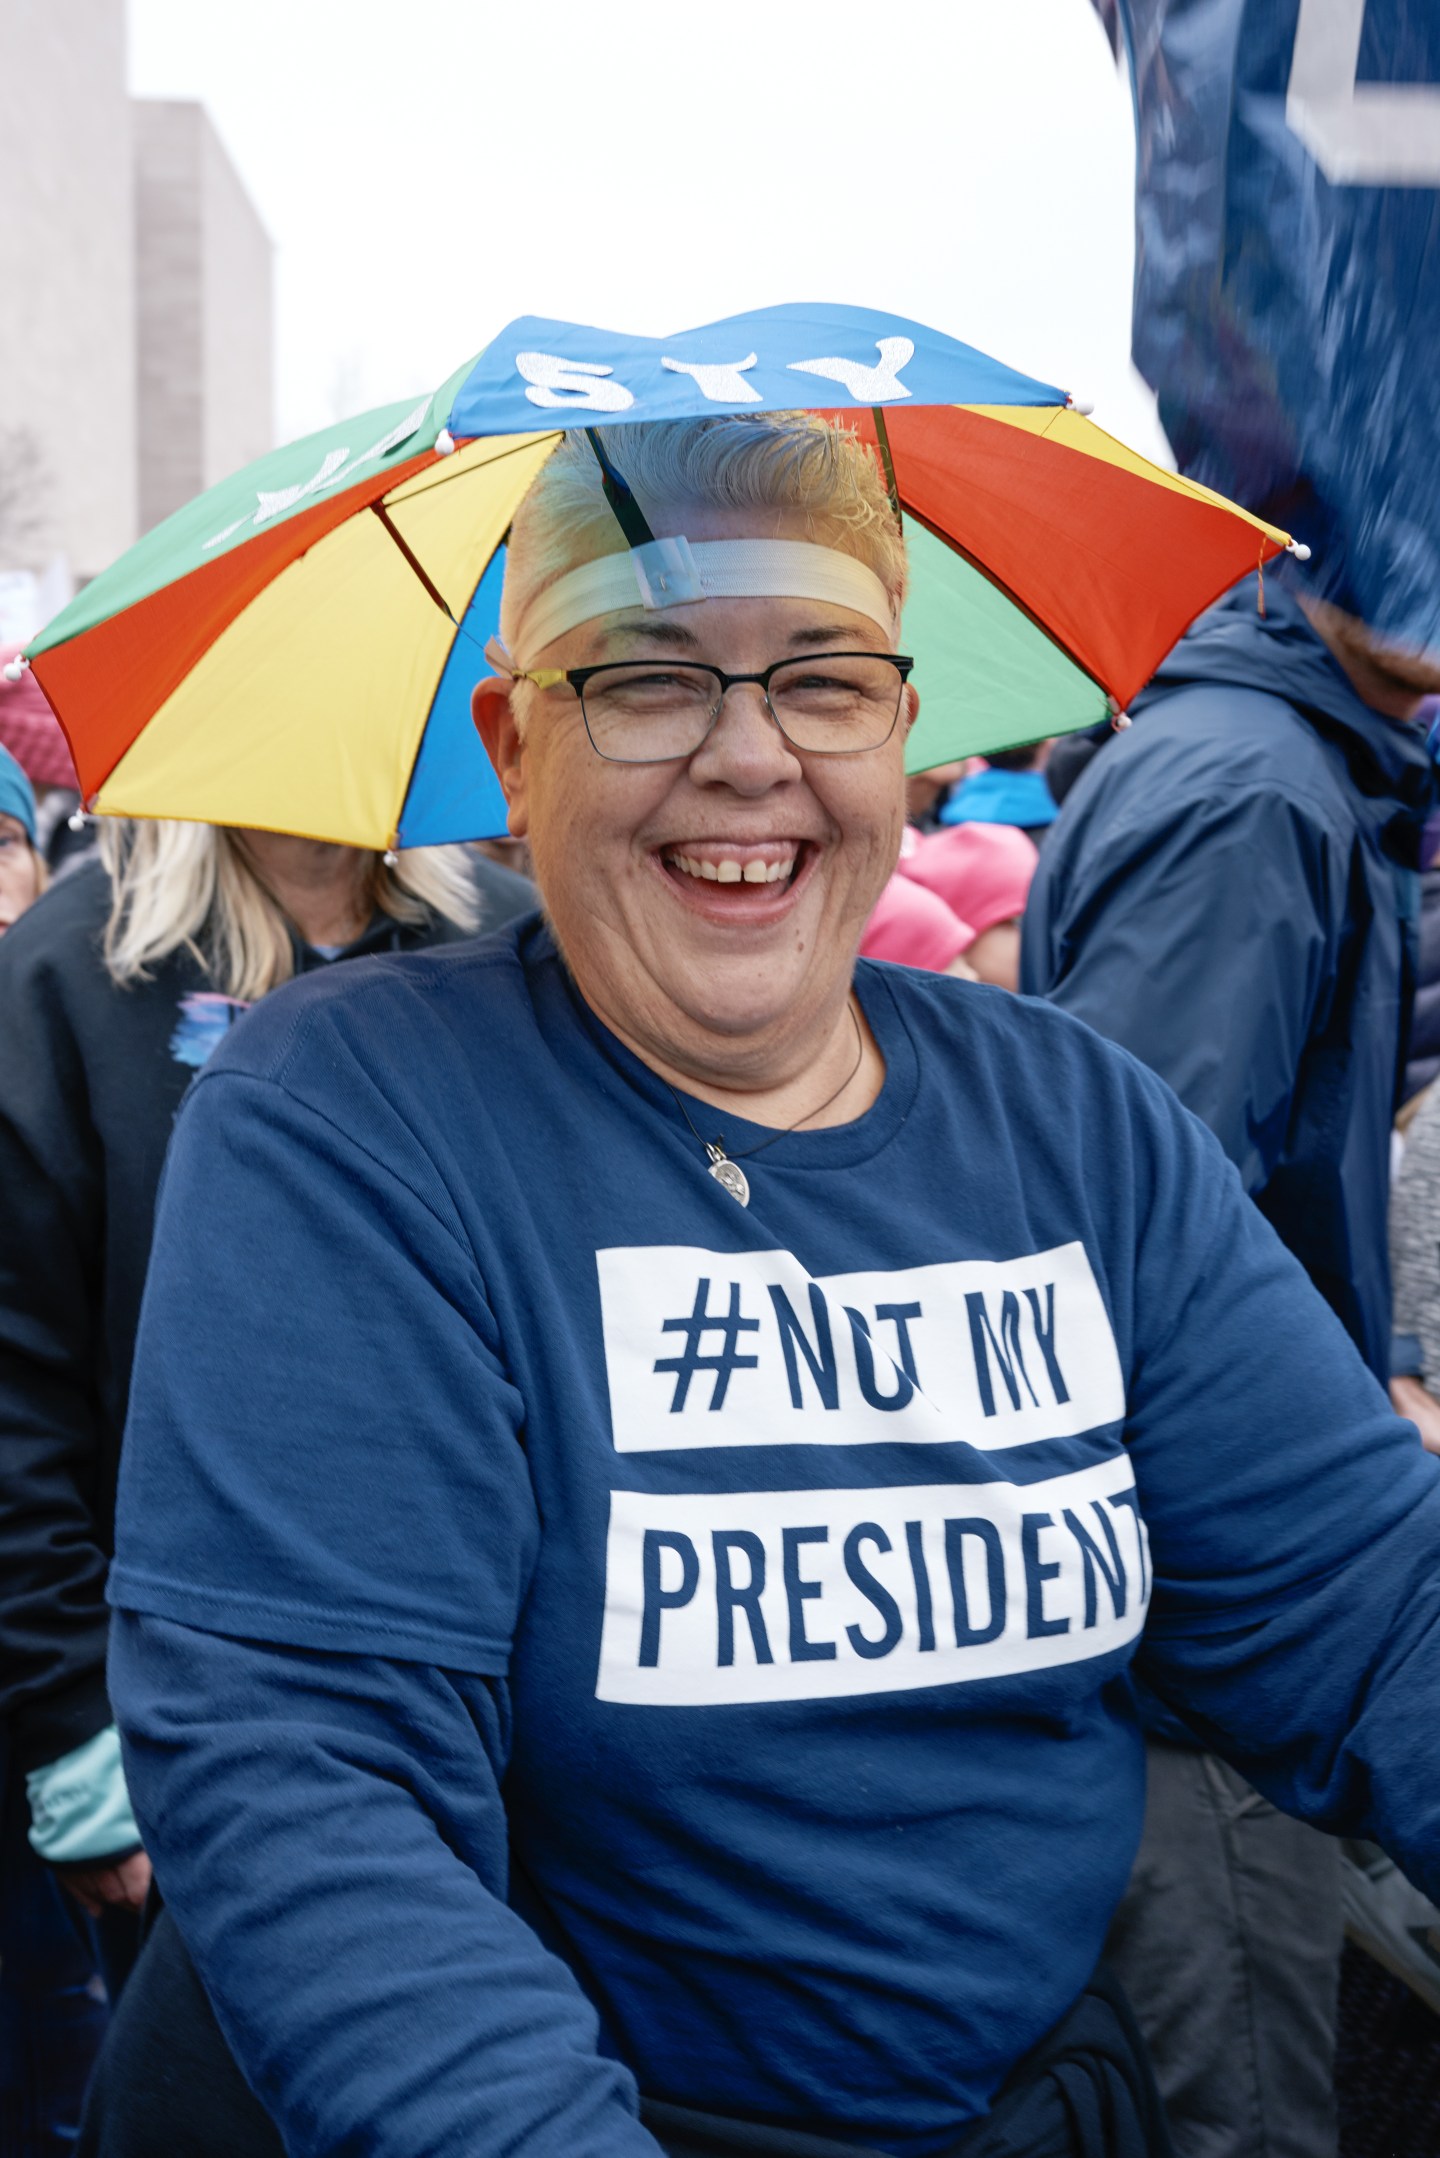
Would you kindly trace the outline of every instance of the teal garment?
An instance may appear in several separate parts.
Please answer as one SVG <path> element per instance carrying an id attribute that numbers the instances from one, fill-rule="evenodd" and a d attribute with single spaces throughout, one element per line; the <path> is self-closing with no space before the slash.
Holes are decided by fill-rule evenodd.
<path id="1" fill-rule="evenodd" d="M 1041 771 L 1018 772 L 991 767 L 960 783 L 937 812 L 940 824 L 948 827 L 970 822 L 1011 825 L 1029 831 L 1051 824 L 1058 815 L 1058 806 Z"/>
<path id="2" fill-rule="evenodd" d="M 116 1727 L 112 1724 L 58 1760 L 28 1774 L 25 1781 L 33 1820 L 28 1839 L 39 1856 L 52 1864 L 87 1864 L 126 1855 L 138 1848 L 142 1841 L 130 1804 Z"/>

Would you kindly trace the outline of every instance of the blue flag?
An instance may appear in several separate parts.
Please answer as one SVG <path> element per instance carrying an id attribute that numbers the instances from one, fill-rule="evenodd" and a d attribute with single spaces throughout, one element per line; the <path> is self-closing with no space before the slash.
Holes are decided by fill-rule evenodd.
<path id="1" fill-rule="evenodd" d="M 1440 651 L 1440 6 L 1429 0 L 1117 0 L 1095 0 L 1108 28 L 1118 16 L 1130 62 L 1139 134 L 1134 359 L 1154 391 L 1181 470 L 1290 530 L 1313 548 L 1305 588 L 1359 615 L 1388 640 Z"/>

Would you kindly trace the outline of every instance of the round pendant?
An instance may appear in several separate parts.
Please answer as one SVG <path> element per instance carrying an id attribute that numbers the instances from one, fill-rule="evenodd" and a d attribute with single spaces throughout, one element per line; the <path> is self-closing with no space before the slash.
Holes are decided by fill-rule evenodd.
<path id="1" fill-rule="evenodd" d="M 750 1196 L 749 1183 L 742 1168 L 732 1160 L 723 1157 L 709 1165 L 709 1173 L 740 1205 L 748 1207 Z"/>

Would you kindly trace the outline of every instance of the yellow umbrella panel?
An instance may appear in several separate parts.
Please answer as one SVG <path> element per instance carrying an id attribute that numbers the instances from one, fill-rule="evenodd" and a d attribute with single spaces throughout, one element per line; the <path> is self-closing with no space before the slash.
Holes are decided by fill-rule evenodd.
<path id="1" fill-rule="evenodd" d="M 397 532 L 459 620 L 534 477 L 559 437 L 476 441 L 383 497 L 384 515 L 351 515 L 278 573 L 217 636 L 121 757 L 92 803 L 99 813 L 173 817 L 307 833 L 374 849 L 398 843 L 402 810 L 431 706 L 455 638 L 455 628 L 396 541 Z M 485 671 L 477 650 L 472 675 Z"/>

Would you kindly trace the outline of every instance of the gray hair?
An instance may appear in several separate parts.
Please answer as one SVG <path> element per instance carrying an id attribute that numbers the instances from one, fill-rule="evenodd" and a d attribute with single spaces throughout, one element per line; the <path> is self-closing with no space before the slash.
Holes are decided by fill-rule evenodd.
<path id="1" fill-rule="evenodd" d="M 649 516 L 690 505 L 743 510 L 801 510 L 807 518 L 810 538 L 858 558 L 877 573 L 898 613 L 906 592 L 907 570 L 904 542 L 877 459 L 855 434 L 811 412 L 776 412 L 599 429 L 599 441 Z M 601 469 L 590 443 L 578 432 L 569 432 L 539 473 L 515 518 L 511 532 L 501 612 L 501 634 L 512 653 L 517 625 L 531 600 L 577 564 L 625 550 L 626 541 L 603 493 Z"/>

